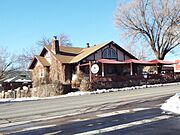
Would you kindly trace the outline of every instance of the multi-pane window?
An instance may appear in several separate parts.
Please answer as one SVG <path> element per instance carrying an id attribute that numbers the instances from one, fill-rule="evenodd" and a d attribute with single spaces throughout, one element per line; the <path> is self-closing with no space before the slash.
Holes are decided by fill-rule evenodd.
<path id="1" fill-rule="evenodd" d="M 108 48 L 104 50 L 103 53 L 103 58 L 117 59 L 117 54 L 115 50 L 111 48 Z"/>

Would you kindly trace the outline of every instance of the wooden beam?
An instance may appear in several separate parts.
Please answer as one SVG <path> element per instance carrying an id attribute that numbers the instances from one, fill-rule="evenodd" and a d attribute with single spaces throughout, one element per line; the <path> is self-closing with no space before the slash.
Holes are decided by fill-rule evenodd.
<path id="1" fill-rule="evenodd" d="M 89 78 L 90 82 L 92 82 L 92 78 L 91 67 L 92 64 L 90 60 L 89 62 Z"/>
<path id="2" fill-rule="evenodd" d="M 133 63 L 130 63 L 130 75 L 133 75 Z"/>
<path id="3" fill-rule="evenodd" d="M 102 77 L 104 77 L 104 64 L 102 62 Z"/>

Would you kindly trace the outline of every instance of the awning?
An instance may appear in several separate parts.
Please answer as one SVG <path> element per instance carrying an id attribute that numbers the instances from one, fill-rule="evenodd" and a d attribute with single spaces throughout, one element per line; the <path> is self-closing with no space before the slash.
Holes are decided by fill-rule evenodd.
<path id="1" fill-rule="evenodd" d="M 176 62 L 168 61 L 161 60 L 157 59 L 153 60 L 150 60 L 149 62 L 154 64 L 158 64 L 169 65 L 176 64 Z"/>
<path id="2" fill-rule="evenodd" d="M 115 61 L 117 60 L 104 59 L 100 59 L 96 61 L 104 64 L 127 64 L 125 62 Z"/>
<path id="3" fill-rule="evenodd" d="M 78 66 L 89 66 L 89 61 L 88 63 L 81 64 Z"/>
<path id="4" fill-rule="evenodd" d="M 127 60 L 124 61 L 124 62 L 129 64 L 130 63 L 140 64 L 147 65 L 151 65 L 155 63 L 147 62 L 143 61 L 143 60 L 129 59 Z"/>

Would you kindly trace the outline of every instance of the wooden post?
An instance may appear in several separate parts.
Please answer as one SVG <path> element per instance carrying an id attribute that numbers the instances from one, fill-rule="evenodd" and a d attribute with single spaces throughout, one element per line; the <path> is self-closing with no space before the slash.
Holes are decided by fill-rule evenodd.
<path id="1" fill-rule="evenodd" d="M 77 73 L 81 72 L 80 71 L 80 64 L 78 62 L 77 69 Z"/>
<path id="2" fill-rule="evenodd" d="M 104 77 L 104 64 L 102 62 L 102 77 Z"/>
<path id="3" fill-rule="evenodd" d="M 92 82 L 92 78 L 91 67 L 92 64 L 90 60 L 89 62 L 89 78 L 90 82 Z"/>
<path id="4" fill-rule="evenodd" d="M 133 75 L 133 66 L 131 62 L 130 65 L 130 75 Z"/>

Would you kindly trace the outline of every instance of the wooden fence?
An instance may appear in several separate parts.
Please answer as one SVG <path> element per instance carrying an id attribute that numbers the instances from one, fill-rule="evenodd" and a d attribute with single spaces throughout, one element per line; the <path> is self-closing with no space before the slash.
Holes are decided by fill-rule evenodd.
<path id="1" fill-rule="evenodd" d="M 180 73 L 174 73 L 172 74 L 146 74 L 142 75 L 126 76 L 104 76 L 106 77 L 98 76 L 92 76 L 92 80 L 91 85 L 92 89 L 112 88 L 117 88 L 133 86 L 146 85 L 158 84 L 165 83 L 180 82 Z"/>

